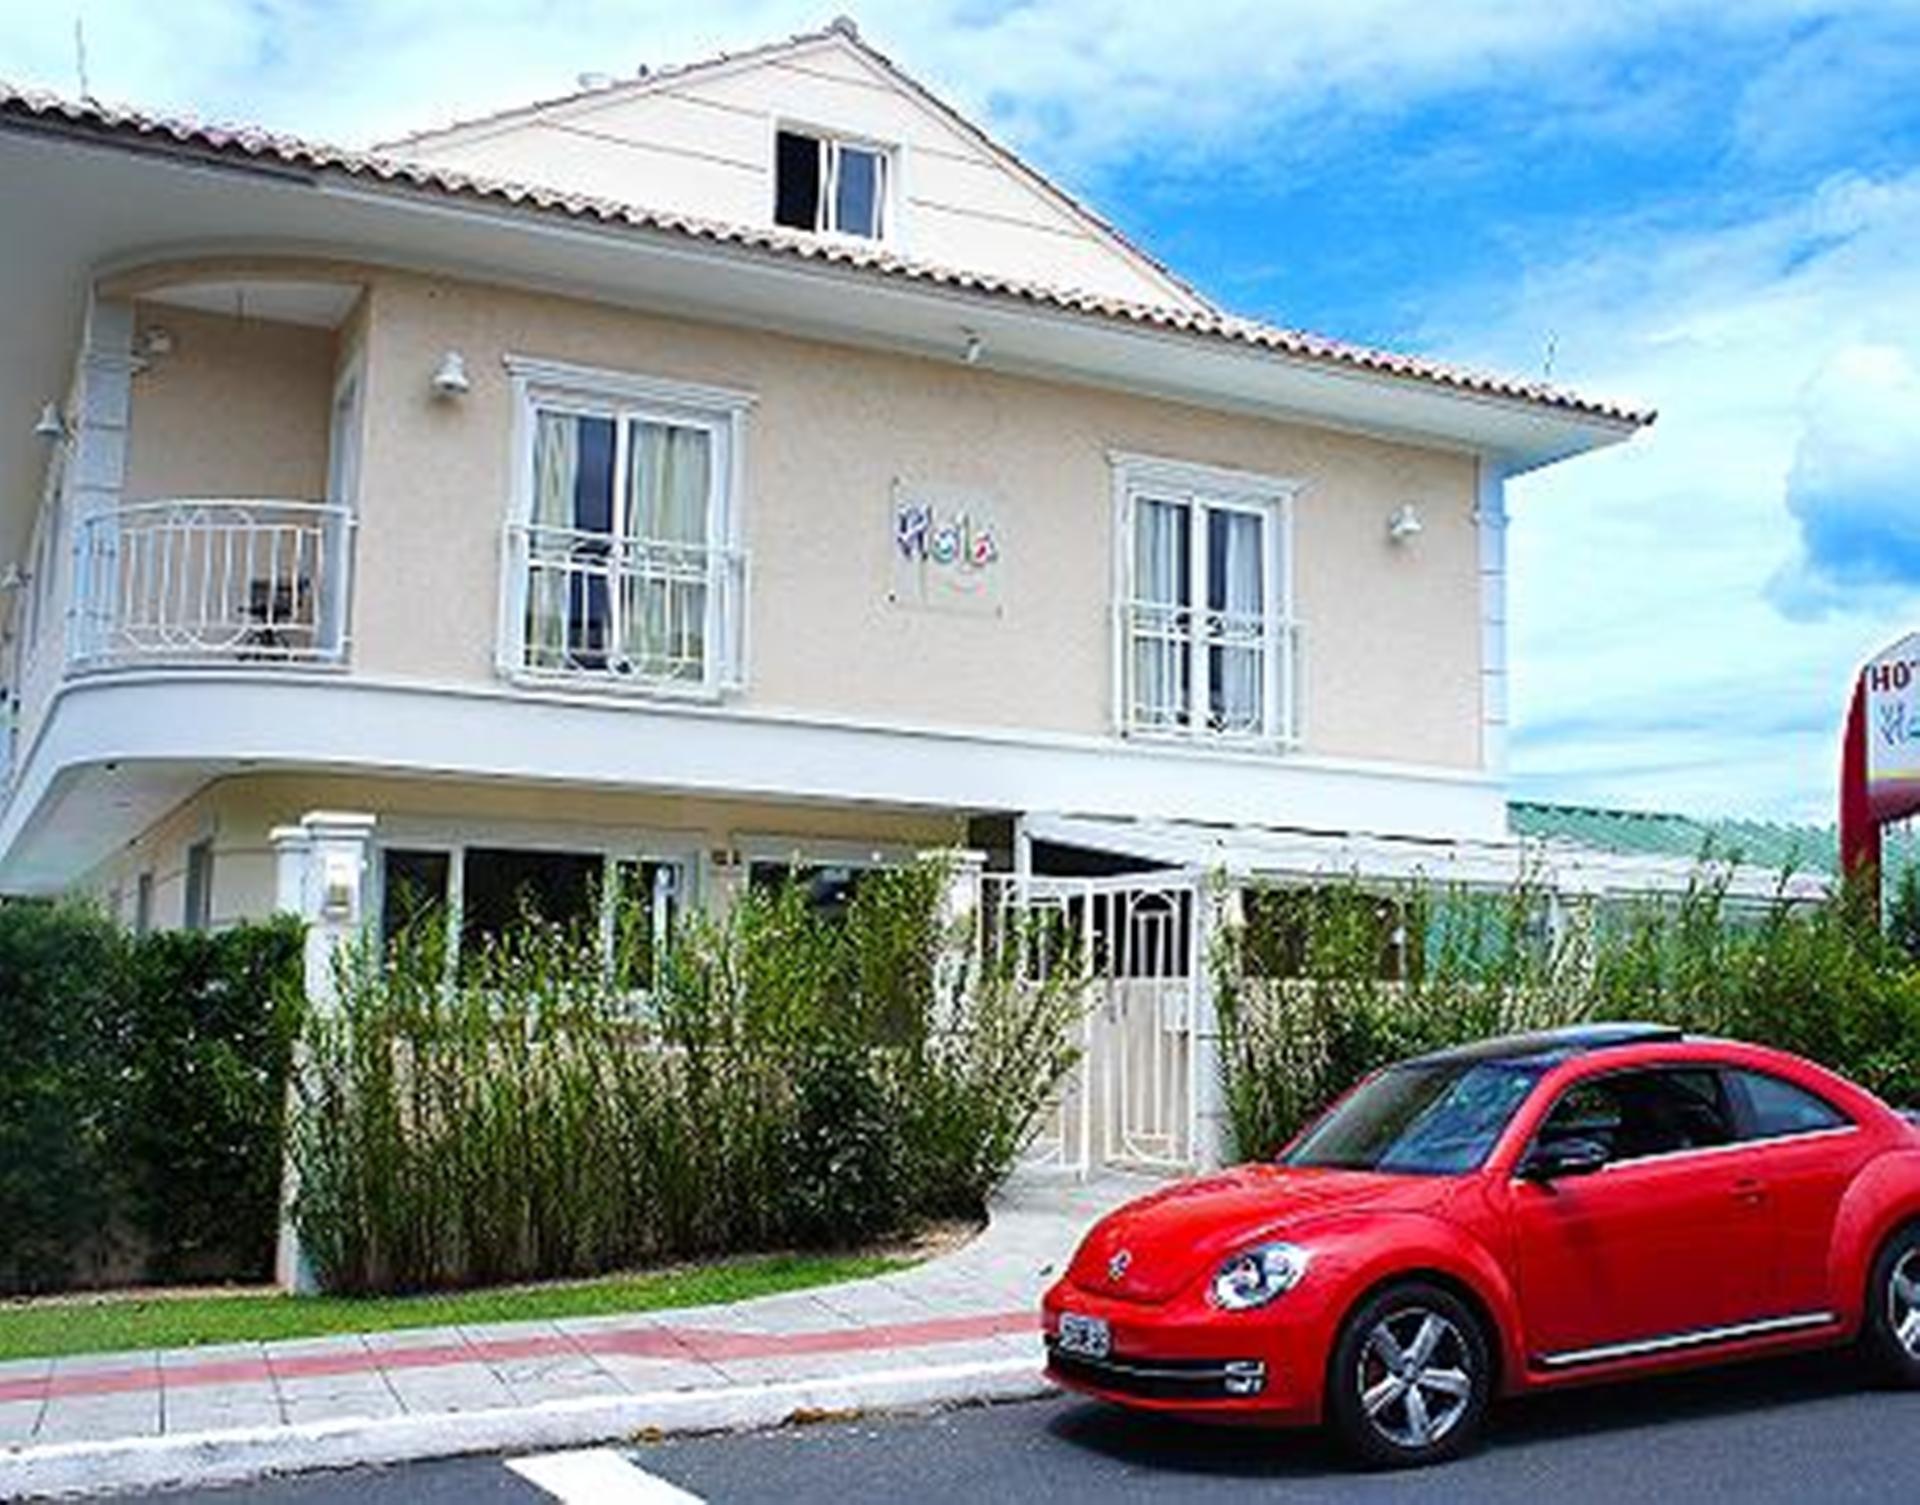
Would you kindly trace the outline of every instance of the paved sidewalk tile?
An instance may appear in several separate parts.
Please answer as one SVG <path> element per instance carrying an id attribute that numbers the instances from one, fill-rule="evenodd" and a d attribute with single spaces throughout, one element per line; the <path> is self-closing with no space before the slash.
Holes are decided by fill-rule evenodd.
<path id="1" fill-rule="evenodd" d="M 80 1441 L 96 1438 L 133 1438 L 159 1435 L 161 1418 L 161 1396 L 157 1387 L 145 1391 L 106 1395 L 65 1397 L 49 1400 L 33 1440 L 37 1443 Z"/>
<path id="2" fill-rule="evenodd" d="M 513 1405 L 514 1398 L 510 1390 L 486 1365 L 477 1362 L 416 1369 L 397 1369 L 386 1372 L 386 1379 L 408 1413 L 440 1411 L 464 1411 Z"/>
<path id="3" fill-rule="evenodd" d="M 22 1445 L 32 1440 L 45 1403 L 40 1400 L 20 1400 L 0 1403 L 0 1447 L 5 1447 Z"/>
<path id="4" fill-rule="evenodd" d="M 282 1425 L 284 1420 L 282 1408 L 270 1386 L 263 1390 L 256 1387 L 243 1392 L 222 1390 L 167 1392 L 162 1403 L 164 1433 L 175 1434 Z"/>
<path id="5" fill-rule="evenodd" d="M 629 1394 L 646 1394 L 676 1390 L 713 1388 L 728 1383 L 727 1378 L 717 1367 L 704 1362 L 630 1358 L 619 1355 L 603 1355 L 597 1361 L 602 1369 Z"/>

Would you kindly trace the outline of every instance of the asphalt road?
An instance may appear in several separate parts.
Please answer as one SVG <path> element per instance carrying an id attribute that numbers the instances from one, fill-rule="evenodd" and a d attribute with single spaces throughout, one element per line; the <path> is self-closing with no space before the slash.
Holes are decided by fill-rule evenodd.
<path id="1" fill-rule="evenodd" d="M 1920 1394 L 1862 1390 L 1845 1359 L 1824 1356 L 1621 1388 L 1588 1391 L 1512 1405 L 1500 1412 L 1486 1447 L 1468 1460 L 1413 1475 L 1356 1475 L 1312 1436 L 1218 1430 L 1161 1422 L 1066 1399 L 922 1416 L 816 1424 L 768 1434 L 674 1440 L 625 1450 L 638 1467 L 713 1505 L 849 1505 L 861 1501 L 1045 1501 L 1047 1505 L 1237 1501 L 1263 1497 L 1305 1504 L 1419 1500 L 1422 1505 L 1557 1505 L 1657 1499 L 1765 1505 L 1769 1502 L 1920 1500 Z M 216 1505 L 488 1505 L 533 1505 L 554 1499 L 491 1457 L 313 1477 L 234 1489 L 154 1497 Z"/>

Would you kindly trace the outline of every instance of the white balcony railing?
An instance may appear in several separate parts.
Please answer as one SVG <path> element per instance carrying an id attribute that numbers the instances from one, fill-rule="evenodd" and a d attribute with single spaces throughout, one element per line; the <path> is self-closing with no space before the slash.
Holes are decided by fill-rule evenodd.
<path id="1" fill-rule="evenodd" d="M 503 623 L 502 666 L 511 676 L 581 680 L 666 692 L 714 694 L 738 688 L 744 677 L 746 556 L 738 549 L 522 523 L 508 529 L 509 600 Z"/>
<path id="2" fill-rule="evenodd" d="M 300 501 L 264 500 L 173 500 L 129 505 L 85 516 L 76 525 L 69 660 L 76 671 L 166 662 L 328 664 L 345 657 L 352 518 L 346 507 Z"/>

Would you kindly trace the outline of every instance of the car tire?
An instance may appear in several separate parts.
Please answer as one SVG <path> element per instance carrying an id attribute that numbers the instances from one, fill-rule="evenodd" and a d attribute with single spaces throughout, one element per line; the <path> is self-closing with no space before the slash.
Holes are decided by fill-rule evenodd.
<path id="1" fill-rule="evenodd" d="M 1869 1280 L 1863 1343 L 1885 1380 L 1905 1388 L 1920 1388 L 1920 1225 L 1910 1225 L 1889 1237 L 1874 1261 Z"/>
<path id="2" fill-rule="evenodd" d="M 1447 1461 L 1473 1448 L 1481 1434 L 1492 1395 L 1493 1359 L 1485 1326 L 1477 1314 L 1450 1289 L 1425 1281 L 1407 1280 L 1382 1288 L 1360 1304 L 1342 1325 L 1328 1366 L 1327 1413 L 1333 1431 L 1347 1451 L 1368 1468 L 1414 1468 Z"/>

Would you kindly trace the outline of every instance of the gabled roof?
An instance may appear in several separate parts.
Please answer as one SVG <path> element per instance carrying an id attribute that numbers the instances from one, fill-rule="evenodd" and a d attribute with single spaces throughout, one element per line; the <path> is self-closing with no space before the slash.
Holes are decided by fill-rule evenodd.
<path id="1" fill-rule="evenodd" d="M 1657 415 L 1648 407 L 1586 396 L 1550 384 L 1504 376 L 1269 325 L 1219 312 L 1146 304 L 919 261 L 864 244 L 833 241 L 774 228 L 747 227 L 466 173 L 244 126 L 224 126 L 17 88 L 0 81 L 0 130 L 56 137 L 194 164 L 238 166 L 298 181 L 343 177 L 407 194 L 448 199 L 702 242 L 772 259 L 834 265 L 885 283 L 930 285 L 1000 303 L 1075 315 L 1103 323 L 1169 333 L 1337 372 L 1373 376 L 1603 424 L 1622 432 L 1652 423 Z"/>
<path id="2" fill-rule="evenodd" d="M 428 144 L 525 121 L 578 105 L 600 106 L 642 96 L 675 85 L 732 70 L 776 61 L 825 47 L 839 47 L 876 68 L 916 102 L 989 155 L 996 162 L 1082 224 L 1098 238 L 1181 297 L 1204 308 L 1218 309 L 1215 303 L 1082 200 L 1069 193 L 865 40 L 854 21 L 842 15 L 823 28 L 748 48 L 663 67 L 646 69 L 635 76 L 423 130 L 374 145 L 376 150 L 404 156 Z"/>

